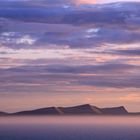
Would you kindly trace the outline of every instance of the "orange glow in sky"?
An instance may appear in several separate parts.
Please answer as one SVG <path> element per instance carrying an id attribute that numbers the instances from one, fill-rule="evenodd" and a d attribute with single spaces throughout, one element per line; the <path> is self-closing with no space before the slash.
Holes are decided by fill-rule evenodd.
<path id="1" fill-rule="evenodd" d="M 80 3 L 78 4 L 90 4 L 103 3 L 107 3 L 114 2 L 118 2 L 125 1 L 123 2 L 127 1 L 126 2 L 130 1 L 131 3 L 131 0 L 76 0 Z M 134 1 L 140 2 L 140 0 L 136 0 Z"/>
<path id="2" fill-rule="evenodd" d="M 97 0 L 78 0 L 79 3 L 84 3 L 93 4 L 97 3 Z"/>

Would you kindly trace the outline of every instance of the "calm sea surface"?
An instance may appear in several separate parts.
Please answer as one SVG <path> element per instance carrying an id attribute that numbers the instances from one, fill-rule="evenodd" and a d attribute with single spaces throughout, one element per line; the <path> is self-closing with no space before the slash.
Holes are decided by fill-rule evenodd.
<path id="1" fill-rule="evenodd" d="M 76 116 L 78 117 L 0 117 L 0 140 L 140 140 L 140 117 L 82 117 Z"/>

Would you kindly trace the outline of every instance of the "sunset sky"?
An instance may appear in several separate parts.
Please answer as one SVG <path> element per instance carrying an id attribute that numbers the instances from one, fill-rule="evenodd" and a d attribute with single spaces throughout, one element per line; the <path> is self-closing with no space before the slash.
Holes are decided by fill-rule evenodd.
<path id="1" fill-rule="evenodd" d="M 57 106 L 67 106 L 83 104 L 87 103 L 101 107 L 118 106 L 124 105 L 130 111 L 140 111 L 140 4 L 140 0 L 127 1 L 119 2 L 119 0 L 50 0 L 4 0 L 0 2 L 0 111 L 14 112 L 20 110 L 33 109 L 42 107 Z"/>

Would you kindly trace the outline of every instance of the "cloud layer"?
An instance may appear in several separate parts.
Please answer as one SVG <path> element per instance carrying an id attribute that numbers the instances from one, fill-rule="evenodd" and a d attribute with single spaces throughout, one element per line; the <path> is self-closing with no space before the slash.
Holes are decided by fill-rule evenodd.
<path id="1" fill-rule="evenodd" d="M 59 93 L 64 96 L 72 91 L 71 95 L 73 96 L 81 93 L 86 95 L 90 88 L 94 86 L 95 89 L 90 90 L 90 93 L 97 95 L 109 89 L 113 89 L 113 96 L 117 95 L 116 91 L 120 89 L 124 90 L 127 98 L 132 94 L 129 89 L 134 90 L 135 94 L 139 97 L 140 84 L 140 77 L 139 73 L 140 69 L 140 29 L 139 31 L 140 23 L 140 3 L 137 2 L 97 4 L 86 3 L 82 1 L 71 1 L 55 0 L 29 1 L 23 0 L 25 1 L 2 1 L 0 7 L 0 74 L 1 72 L 0 81 L 0 96 L 7 95 L 18 95 L 27 93 L 34 94 L 41 93 L 48 96 Z M 125 100 L 124 96 L 120 96 L 119 99 Z M 127 94 L 125 90 L 129 91 L 129 95 Z M 98 91 L 103 88 L 102 92 Z"/>

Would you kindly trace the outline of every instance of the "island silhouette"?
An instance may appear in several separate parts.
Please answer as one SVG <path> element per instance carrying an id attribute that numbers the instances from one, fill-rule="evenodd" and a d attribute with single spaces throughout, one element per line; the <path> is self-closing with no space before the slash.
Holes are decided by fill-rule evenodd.
<path id="1" fill-rule="evenodd" d="M 127 109 L 123 106 L 116 107 L 100 108 L 96 106 L 93 106 L 89 104 L 82 104 L 84 105 L 80 105 L 68 107 L 51 107 L 43 108 L 32 110 L 23 111 L 12 113 L 0 112 L 0 116 L 10 115 L 14 116 L 13 115 L 19 116 L 32 115 L 140 115 L 140 112 L 134 112 L 136 113 L 128 112 Z"/>

